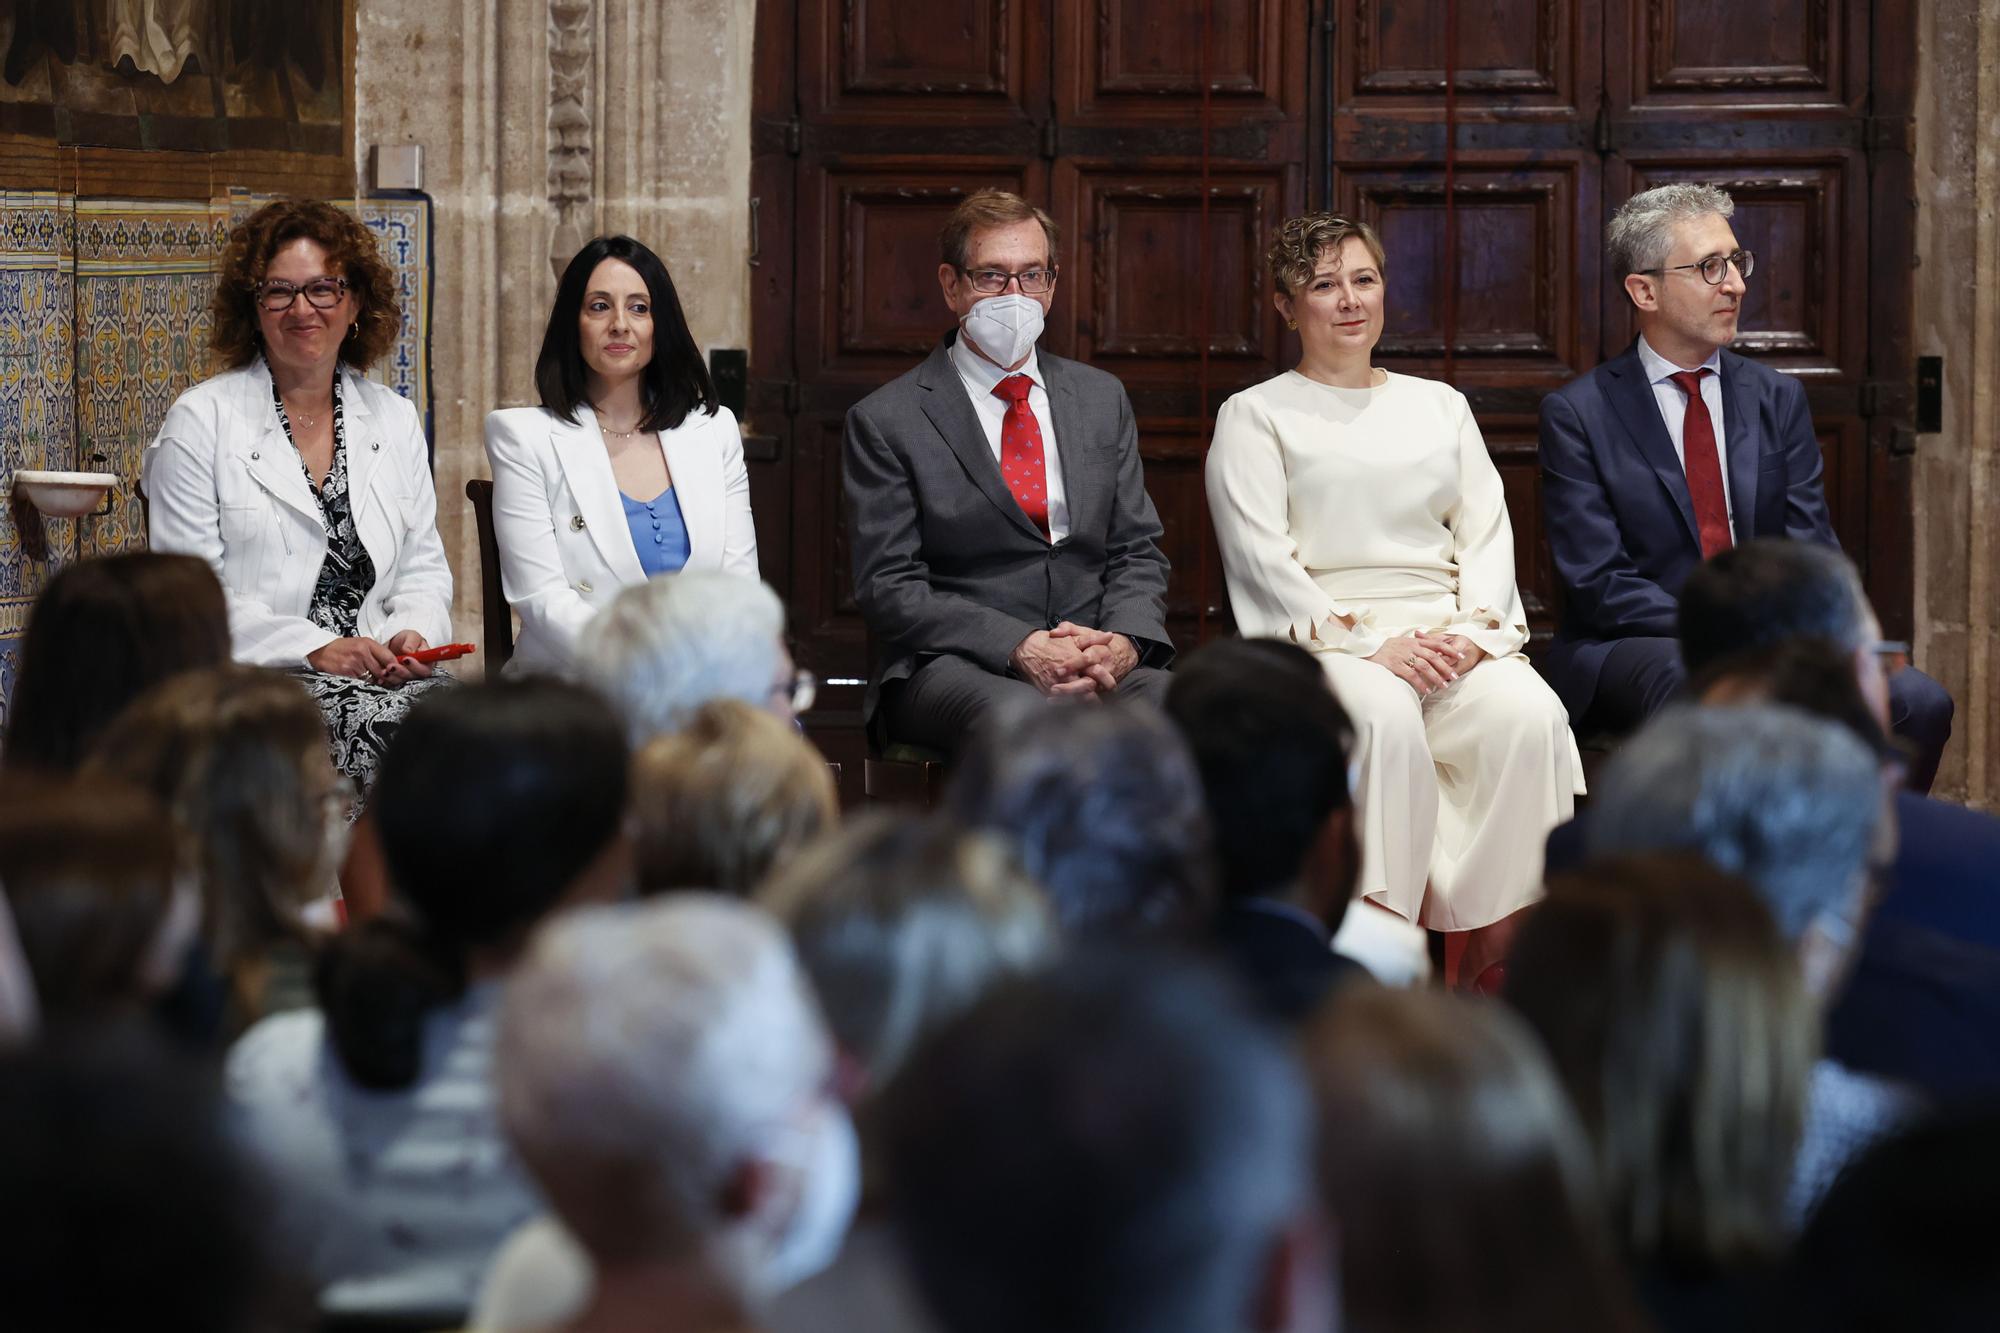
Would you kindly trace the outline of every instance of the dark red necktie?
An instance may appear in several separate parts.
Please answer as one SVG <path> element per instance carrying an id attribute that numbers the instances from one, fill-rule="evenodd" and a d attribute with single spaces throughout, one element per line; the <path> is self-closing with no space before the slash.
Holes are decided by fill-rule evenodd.
<path id="1" fill-rule="evenodd" d="M 1684 466 L 1704 559 L 1733 546 L 1720 461 L 1711 416 L 1700 389 L 1701 377 L 1711 373 L 1705 368 L 1671 374 L 1672 380 L 1682 388 L 1687 398 L 1682 437 Z"/>
<path id="2" fill-rule="evenodd" d="M 1044 441 L 1040 426 L 1027 403 L 1033 381 L 1023 373 L 1006 376 L 991 392 L 1008 403 L 1002 425 L 1000 458 L 1003 474 L 1010 491 L 1024 512 L 1047 537 L 1049 533 Z"/>

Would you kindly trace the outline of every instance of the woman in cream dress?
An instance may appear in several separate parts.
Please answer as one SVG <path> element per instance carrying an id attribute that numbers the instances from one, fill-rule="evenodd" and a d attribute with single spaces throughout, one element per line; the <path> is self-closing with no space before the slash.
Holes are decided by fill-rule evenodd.
<path id="1" fill-rule="evenodd" d="M 1300 336 L 1304 353 L 1297 369 L 1231 397 L 1222 407 L 1206 466 L 1208 495 L 1237 624 L 1244 635 L 1287 638 L 1315 652 L 1356 725 L 1359 772 L 1355 797 L 1363 846 L 1362 897 L 1429 930 L 1470 932 L 1458 975 L 1475 978 L 1504 952 L 1504 931 L 1487 931 L 1539 896 L 1545 835 L 1572 814 L 1582 772 L 1564 710 L 1521 653 L 1529 635 L 1515 580 L 1513 541 L 1502 485 L 1463 395 L 1445 384 L 1386 372 L 1370 362 L 1384 319 L 1384 255 L 1368 226 L 1323 213 L 1287 221 L 1269 255 L 1277 306 Z"/>

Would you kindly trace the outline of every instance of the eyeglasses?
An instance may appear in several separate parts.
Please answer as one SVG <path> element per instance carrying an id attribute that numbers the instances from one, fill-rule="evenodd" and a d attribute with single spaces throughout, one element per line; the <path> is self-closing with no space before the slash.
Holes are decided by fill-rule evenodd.
<path id="1" fill-rule="evenodd" d="M 1712 255 L 1696 263 L 1640 271 L 1649 274 L 1656 274 L 1689 269 L 1698 270 L 1704 281 L 1711 285 L 1719 285 L 1726 276 L 1728 266 L 1733 264 L 1741 276 L 1746 279 L 1753 273 L 1755 262 L 1754 253 L 1740 249 L 1727 256 Z"/>
<path id="2" fill-rule="evenodd" d="M 1907 641 L 1886 641 L 1872 641 L 1864 645 L 1865 649 L 1879 661 L 1886 673 L 1893 674 L 1909 664 L 1911 648 Z"/>
<path id="3" fill-rule="evenodd" d="M 1017 282 L 1021 293 L 1038 296 L 1052 290 L 1057 274 L 1055 268 L 1037 268 L 1015 273 L 992 269 L 960 270 L 976 292 L 989 295 L 1005 292 L 1010 282 Z"/>
<path id="4" fill-rule="evenodd" d="M 337 306 L 349 289 L 345 278 L 322 277 L 313 280 L 301 286 L 279 280 L 266 281 L 253 289 L 262 308 L 273 313 L 283 313 L 291 308 L 298 295 L 303 294 L 310 305 L 318 309 L 328 309 Z"/>

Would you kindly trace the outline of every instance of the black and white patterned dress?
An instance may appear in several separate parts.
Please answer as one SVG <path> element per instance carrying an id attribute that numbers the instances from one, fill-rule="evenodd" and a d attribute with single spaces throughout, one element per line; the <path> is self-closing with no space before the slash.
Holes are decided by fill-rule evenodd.
<path id="1" fill-rule="evenodd" d="M 445 673 L 392 688 L 357 678 L 307 671 L 301 677 L 323 712 L 334 766 L 352 781 L 362 802 L 372 786 L 379 761 L 409 708 L 426 692 L 449 682 Z M 340 378 L 336 376 L 332 388 L 333 459 L 324 485 L 314 489 L 329 540 L 307 615 L 320 628 L 346 638 L 356 634 L 360 609 L 376 578 L 374 565 L 355 528 L 350 498 Z M 291 424 L 274 380 L 271 391 L 281 425 L 296 450 Z M 309 486 L 313 478 L 301 455 Z"/>

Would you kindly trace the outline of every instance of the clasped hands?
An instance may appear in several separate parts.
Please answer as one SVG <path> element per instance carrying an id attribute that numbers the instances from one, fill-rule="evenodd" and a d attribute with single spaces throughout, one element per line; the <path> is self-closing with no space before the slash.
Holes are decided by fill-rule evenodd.
<path id="1" fill-rule="evenodd" d="M 1422 697 L 1444 688 L 1484 660 L 1485 652 L 1463 635 L 1420 631 L 1387 640 L 1377 652 L 1366 659 L 1387 669 L 1411 686 Z"/>
<path id="2" fill-rule="evenodd" d="M 338 638 L 307 655 L 306 661 L 314 670 L 322 673 L 370 680 L 381 685 L 395 687 L 413 680 L 428 678 L 433 674 L 432 668 L 402 656 L 429 647 L 424 637 L 414 630 L 403 630 L 394 635 L 385 643 L 362 636 Z"/>
<path id="3" fill-rule="evenodd" d="M 1122 634 L 1089 628 L 1065 620 L 1052 630 L 1032 632 L 1015 647 L 1009 658 L 1014 671 L 1047 697 L 1075 696 L 1092 699 L 1116 691 L 1119 681 L 1138 664 L 1138 651 L 1130 638 Z"/>

